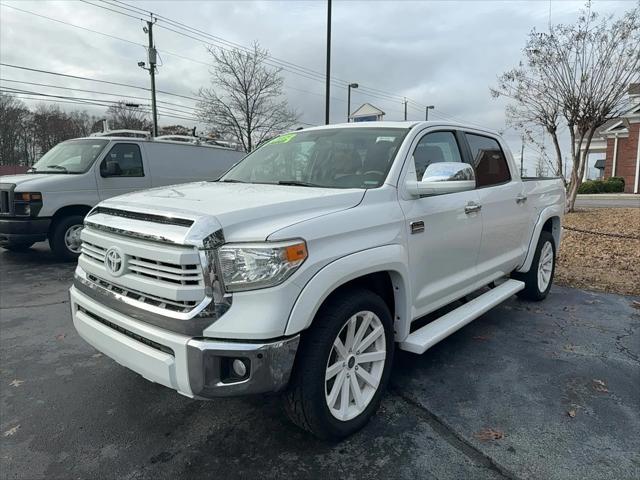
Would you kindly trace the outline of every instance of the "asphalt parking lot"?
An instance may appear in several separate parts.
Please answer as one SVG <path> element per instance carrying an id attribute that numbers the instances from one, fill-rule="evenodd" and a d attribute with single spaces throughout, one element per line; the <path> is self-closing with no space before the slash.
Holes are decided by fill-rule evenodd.
<path id="1" fill-rule="evenodd" d="M 398 354 L 390 390 L 377 417 L 362 431 L 341 443 L 318 442 L 288 423 L 280 410 L 277 396 L 199 402 L 185 398 L 159 385 L 152 384 L 100 354 L 78 337 L 70 320 L 67 293 L 74 266 L 55 262 L 43 243 L 22 255 L 0 250 L 0 478 L 111 478 L 126 479 L 167 478 L 292 478 L 523 479 L 640 479 L 640 312 L 634 298 L 555 287 L 545 303 L 533 304 L 511 299 L 420 356 Z"/>

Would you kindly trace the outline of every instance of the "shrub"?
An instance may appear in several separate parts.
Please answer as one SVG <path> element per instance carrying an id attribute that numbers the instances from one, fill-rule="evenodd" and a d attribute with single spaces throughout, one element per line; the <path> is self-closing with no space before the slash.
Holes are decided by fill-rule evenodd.
<path id="1" fill-rule="evenodd" d="M 621 177 L 612 177 L 605 180 L 587 180 L 583 182 L 579 188 L 578 193 L 582 194 L 615 193 L 624 192 L 624 179 Z"/>

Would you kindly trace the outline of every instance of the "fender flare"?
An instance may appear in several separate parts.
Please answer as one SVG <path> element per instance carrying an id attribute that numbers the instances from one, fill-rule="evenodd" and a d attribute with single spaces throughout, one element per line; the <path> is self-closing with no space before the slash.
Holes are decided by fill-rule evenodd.
<path id="1" fill-rule="evenodd" d="M 362 276 L 376 272 L 385 271 L 389 272 L 394 289 L 395 308 L 394 317 L 396 340 L 407 336 L 410 322 L 409 315 L 410 297 L 408 263 L 408 256 L 406 251 L 401 245 L 387 245 L 365 250 L 342 257 L 330 263 L 317 272 L 306 284 L 298 296 L 290 313 L 285 330 L 285 335 L 294 335 L 310 326 L 318 310 L 327 297 L 338 288 L 350 281 Z"/>
<path id="2" fill-rule="evenodd" d="M 551 205 L 551 206 L 544 208 L 540 213 L 537 221 L 534 227 L 528 246 L 527 254 L 523 263 L 516 270 L 519 272 L 528 272 L 531 267 L 537 244 L 539 238 L 544 224 L 551 218 L 557 217 L 560 220 L 564 213 L 564 209 L 563 205 Z M 556 247 L 559 248 L 561 237 L 561 232 L 560 221 L 557 221 L 557 225 L 554 223 L 552 234 L 556 243 Z"/>

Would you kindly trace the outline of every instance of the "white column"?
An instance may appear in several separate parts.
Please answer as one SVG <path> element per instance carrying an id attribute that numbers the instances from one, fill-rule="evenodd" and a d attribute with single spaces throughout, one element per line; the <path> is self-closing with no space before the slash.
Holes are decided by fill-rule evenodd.
<path id="1" fill-rule="evenodd" d="M 583 177 L 583 181 L 589 180 L 588 179 L 589 163 L 589 159 L 590 153 L 588 152 L 586 153 L 585 164 L 584 173 Z"/>
<path id="2" fill-rule="evenodd" d="M 638 194 L 639 190 L 640 176 L 640 131 L 637 133 L 639 133 L 637 139 L 637 148 L 636 165 L 635 180 L 634 193 Z"/>
<path id="3" fill-rule="evenodd" d="M 617 153 L 618 147 L 618 136 L 617 134 L 615 135 L 614 144 L 613 155 L 612 172 L 611 176 L 614 177 L 616 176 Z"/>

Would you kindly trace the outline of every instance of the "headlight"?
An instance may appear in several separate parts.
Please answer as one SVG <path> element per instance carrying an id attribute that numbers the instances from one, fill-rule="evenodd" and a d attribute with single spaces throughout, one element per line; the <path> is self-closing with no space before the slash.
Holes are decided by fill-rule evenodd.
<path id="1" fill-rule="evenodd" d="M 42 194 L 38 192 L 14 192 L 14 214 L 17 216 L 36 216 L 42 207 Z"/>
<path id="2" fill-rule="evenodd" d="M 307 259 L 307 250 L 305 242 L 299 239 L 282 242 L 244 243 L 223 245 L 218 251 L 219 263 L 225 288 L 227 292 L 258 289 L 275 286 L 285 281 Z"/>

